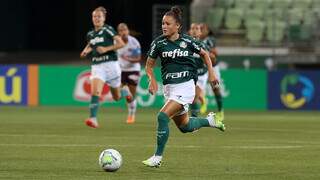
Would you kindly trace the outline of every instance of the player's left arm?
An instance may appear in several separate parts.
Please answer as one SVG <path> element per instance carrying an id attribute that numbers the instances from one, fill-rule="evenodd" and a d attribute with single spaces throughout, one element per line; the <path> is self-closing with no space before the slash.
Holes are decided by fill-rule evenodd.
<path id="1" fill-rule="evenodd" d="M 134 56 L 126 56 L 123 58 L 131 62 L 132 63 L 139 63 L 141 60 L 141 55 L 138 55 Z"/>
<path id="2" fill-rule="evenodd" d="M 132 51 L 131 55 L 127 56 L 122 56 L 122 58 L 126 60 L 131 62 L 132 63 L 139 63 L 141 60 L 141 46 L 138 40 L 134 38 L 132 38 L 132 42 L 133 48 L 130 50 Z"/>
<path id="3" fill-rule="evenodd" d="M 219 84 L 219 82 L 217 77 L 215 73 L 213 67 L 212 69 L 212 64 L 211 59 L 208 52 L 201 48 L 200 52 L 199 53 L 199 54 L 203 60 L 206 65 L 208 69 L 208 78 L 210 83 L 214 86 L 220 85 Z"/>
<path id="4" fill-rule="evenodd" d="M 113 45 L 107 46 L 99 46 L 96 48 L 97 52 L 101 54 L 105 53 L 109 51 L 114 51 L 121 48 L 125 46 L 125 44 L 121 37 L 119 35 L 115 35 L 114 37 L 113 35 L 113 39 L 115 43 Z"/>
<path id="5" fill-rule="evenodd" d="M 132 63 L 139 63 L 141 60 L 141 49 L 139 45 L 137 48 L 133 49 L 133 51 L 135 51 L 134 55 L 126 56 L 121 57 L 126 60 L 131 62 Z"/>

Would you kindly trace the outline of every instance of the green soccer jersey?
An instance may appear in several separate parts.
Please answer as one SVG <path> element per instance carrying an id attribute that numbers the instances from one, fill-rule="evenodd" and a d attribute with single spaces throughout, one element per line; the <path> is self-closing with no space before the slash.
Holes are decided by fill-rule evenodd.
<path id="1" fill-rule="evenodd" d="M 213 37 L 210 36 L 206 37 L 203 41 L 209 49 L 215 48 L 216 46 L 216 39 Z"/>
<path id="2" fill-rule="evenodd" d="M 151 47 L 148 53 L 148 57 L 155 59 L 159 57 L 161 61 L 161 76 L 164 84 L 175 84 L 185 82 L 191 79 L 197 80 L 197 59 L 193 57 L 195 54 L 199 54 L 201 49 L 200 43 L 191 37 L 184 34 L 180 34 L 178 39 L 174 41 L 169 41 L 166 37 L 162 35 L 158 37 L 151 43 Z"/>
<path id="3" fill-rule="evenodd" d="M 110 46 L 114 44 L 113 36 L 117 35 L 117 34 L 114 29 L 114 28 L 108 25 L 104 25 L 99 31 L 92 30 L 87 33 L 87 40 L 90 45 L 91 49 L 92 47 L 92 51 L 89 55 L 92 61 L 92 64 L 98 64 L 104 62 L 111 61 L 115 61 L 117 60 L 117 56 L 116 51 L 109 51 L 105 53 L 101 54 L 100 54 L 96 51 L 96 47 L 101 46 Z"/>
<path id="4" fill-rule="evenodd" d="M 216 39 L 214 37 L 210 36 L 209 36 L 207 37 L 203 40 L 203 41 L 208 48 L 209 48 L 209 50 L 210 52 L 210 49 L 215 48 L 216 48 Z M 212 64 L 214 67 L 217 63 L 217 59 L 215 64 Z"/>

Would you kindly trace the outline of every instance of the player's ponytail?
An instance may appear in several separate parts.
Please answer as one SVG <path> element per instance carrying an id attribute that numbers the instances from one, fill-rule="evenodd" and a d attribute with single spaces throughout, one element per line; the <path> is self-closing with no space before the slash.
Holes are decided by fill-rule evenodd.
<path id="1" fill-rule="evenodd" d="M 182 25 L 182 10 L 177 6 L 173 6 L 169 12 L 168 10 L 165 14 L 165 16 L 171 16 L 175 19 L 178 24 L 180 24 L 180 29 Z"/>

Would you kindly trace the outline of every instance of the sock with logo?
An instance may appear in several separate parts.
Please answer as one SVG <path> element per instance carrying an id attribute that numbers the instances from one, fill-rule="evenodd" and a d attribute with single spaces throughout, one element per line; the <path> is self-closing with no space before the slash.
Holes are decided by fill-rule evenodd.
<path id="1" fill-rule="evenodd" d="M 99 96 L 97 96 L 93 95 L 91 98 L 91 102 L 89 106 L 90 112 L 90 116 L 91 118 L 95 118 L 97 115 L 99 104 Z"/>
<path id="2" fill-rule="evenodd" d="M 190 117 L 188 123 L 186 125 L 179 127 L 180 131 L 184 133 L 191 132 L 192 132 L 201 128 L 202 127 L 210 127 L 210 125 L 208 119 L 204 118 L 194 117 Z"/>
<path id="3" fill-rule="evenodd" d="M 158 156 L 162 156 L 165 146 L 169 136 L 169 127 L 168 122 L 169 124 L 170 119 L 165 113 L 161 112 L 159 112 L 158 115 L 158 121 L 157 138 L 157 147 L 155 155 Z"/>
<path id="4" fill-rule="evenodd" d="M 215 94 L 215 97 L 218 109 L 219 112 L 222 111 L 223 107 L 222 97 L 221 94 Z"/>

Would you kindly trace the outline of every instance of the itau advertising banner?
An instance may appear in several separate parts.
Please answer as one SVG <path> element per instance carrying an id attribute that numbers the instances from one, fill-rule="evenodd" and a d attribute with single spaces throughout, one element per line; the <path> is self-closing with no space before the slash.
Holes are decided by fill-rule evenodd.
<path id="1" fill-rule="evenodd" d="M 269 86 L 268 95 L 268 109 L 278 109 L 301 110 L 320 110 L 320 71 L 274 71 L 268 73 L 268 88 Z"/>
<path id="2" fill-rule="evenodd" d="M 38 65 L 0 65 L 0 105 L 25 105 L 34 106 L 38 105 Z"/>

